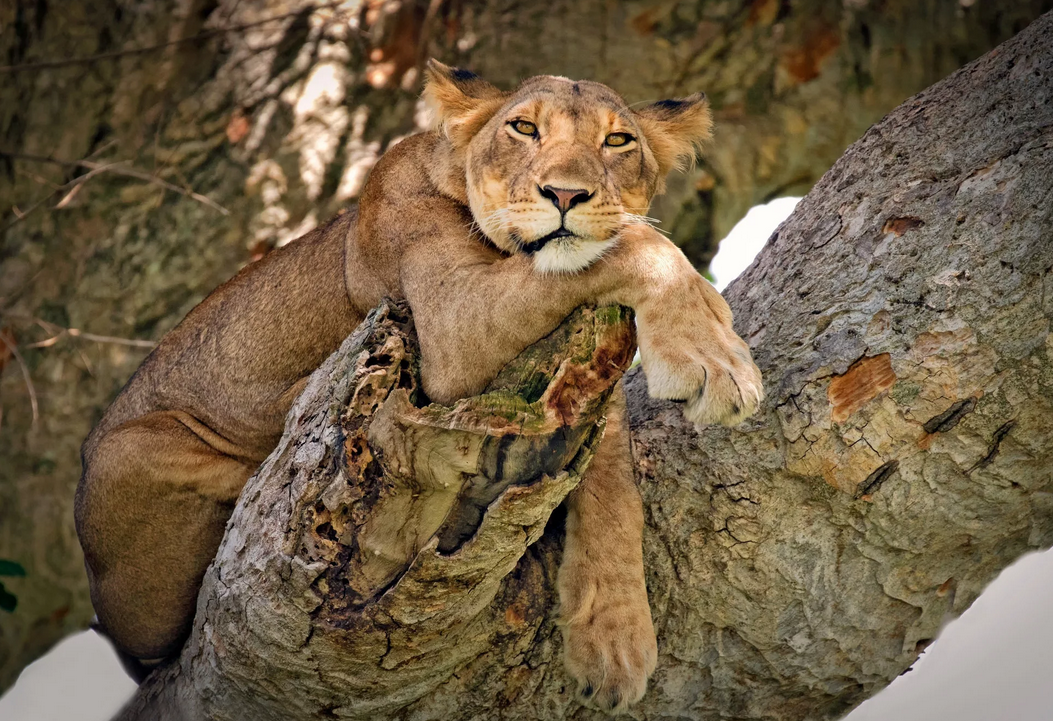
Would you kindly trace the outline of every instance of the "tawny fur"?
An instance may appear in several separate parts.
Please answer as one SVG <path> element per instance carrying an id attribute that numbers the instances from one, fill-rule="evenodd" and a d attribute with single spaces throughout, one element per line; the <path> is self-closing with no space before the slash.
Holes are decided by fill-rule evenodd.
<path id="1" fill-rule="evenodd" d="M 508 94 L 469 74 L 432 62 L 425 95 L 437 115 L 437 130 L 406 139 L 380 158 L 354 210 L 250 266 L 205 299 L 147 358 L 83 445 L 84 474 L 77 492 L 76 517 L 99 623 L 126 654 L 145 660 L 175 655 L 188 634 L 201 581 L 244 482 L 280 439 L 287 411 L 309 375 L 386 295 L 409 300 L 421 345 L 423 387 L 432 400 L 445 403 L 480 392 L 502 367 L 583 303 L 619 303 L 636 309 L 643 363 L 652 396 L 685 400 L 685 413 L 693 422 L 736 422 L 753 412 L 761 397 L 760 377 L 745 343 L 732 332 L 729 307 L 677 249 L 646 222 L 646 209 L 670 167 L 691 159 L 695 147 L 708 138 L 710 117 L 702 95 L 632 110 L 606 86 L 545 76 L 530 79 Z M 658 655 L 644 583 L 641 545 L 643 516 L 633 477 L 621 392 L 612 401 L 608 431 L 580 488 L 568 498 L 567 543 L 559 580 L 567 668 L 586 701 L 610 711 L 641 698 Z M 578 202 L 563 203 L 571 189 Z"/>

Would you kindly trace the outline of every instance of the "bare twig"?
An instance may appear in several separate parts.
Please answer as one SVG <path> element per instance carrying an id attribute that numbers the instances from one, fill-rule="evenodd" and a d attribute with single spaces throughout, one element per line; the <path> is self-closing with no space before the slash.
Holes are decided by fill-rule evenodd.
<path id="1" fill-rule="evenodd" d="M 38 174 L 16 168 L 16 174 L 30 179 L 43 186 L 49 186 L 54 190 L 58 189 L 59 185 L 52 181 Z"/>
<path id="2" fill-rule="evenodd" d="M 86 372 L 93 378 L 95 377 L 92 364 L 86 353 L 81 348 L 77 348 L 77 352 L 80 358 L 85 367 Z"/>
<path id="3" fill-rule="evenodd" d="M 45 204 L 57 193 L 78 187 L 89 178 L 105 170 L 109 166 L 104 166 L 78 177 L 65 184 L 56 188 L 46 195 L 33 202 L 25 211 L 21 210 L 16 207 L 11 208 L 17 218 L 0 229 L 1 235 L 18 223 L 22 221 L 34 211 Z M 48 159 L 29 156 L 22 159 L 46 161 Z M 0 156 L 18 157 L 18 154 L 11 154 L 0 151 Z M 65 164 L 58 161 L 51 160 L 50 162 Z"/>
<path id="4" fill-rule="evenodd" d="M 85 340 L 102 343 L 152 349 L 157 346 L 155 342 L 147 340 L 132 339 L 89 333 L 76 328 L 65 328 L 39 319 L 35 319 L 36 324 L 53 334 L 49 339 L 25 345 L 26 348 L 45 348 L 53 346 L 64 337 L 81 338 Z"/>
<path id="5" fill-rule="evenodd" d="M 5 232 L 22 220 L 31 212 L 44 204 L 55 194 L 63 191 L 73 189 L 61 199 L 56 208 L 63 207 L 72 197 L 80 186 L 91 174 L 86 174 L 70 181 L 63 185 L 57 186 L 49 182 L 46 183 L 53 186 L 51 193 L 37 200 L 25 211 L 20 210 L 17 206 L 11 206 L 16 219 L 0 229 L 0 234 Z M 89 154 L 86 159 L 94 157 L 115 145 L 118 140 L 114 139 L 104 144 Z M 10 157 L 14 156 L 0 151 L 0 156 L 6 155 Z M 43 178 L 34 178 L 41 182 L 45 182 Z"/>
<path id="6" fill-rule="evenodd" d="M 422 68 L 427 55 L 427 51 L 433 25 L 444 0 L 430 0 L 421 26 L 416 59 L 418 70 Z"/>
<path id="7" fill-rule="evenodd" d="M 69 205 L 69 204 L 80 191 L 84 184 L 83 181 L 76 185 L 60 199 L 58 203 L 55 204 L 54 209 L 63 209 Z"/>
<path id="8" fill-rule="evenodd" d="M 94 55 L 50 61 L 43 61 L 13 65 L 0 66 L 0 74 L 64 67 L 74 65 L 89 64 L 101 61 L 117 59 L 128 56 L 148 53 L 181 44 L 199 41 L 208 38 L 253 28 L 262 25 L 287 19 L 306 12 L 338 7 L 347 4 L 347 0 L 340 0 L 306 7 L 299 10 L 267 18 L 254 22 L 203 31 L 194 35 L 154 45 L 109 52 Z"/>
<path id="9" fill-rule="evenodd" d="M 45 272 L 45 268 L 41 267 L 34 274 L 27 279 L 17 288 L 7 296 L 0 296 L 0 316 L 4 315 L 7 308 L 11 307 L 26 289 L 30 288 L 35 281 Z"/>
<path id="10" fill-rule="evenodd" d="M 202 203 L 218 211 L 224 215 L 229 215 L 230 211 L 206 196 L 170 183 L 148 173 L 131 168 L 118 163 L 106 165 L 84 160 L 75 162 L 75 164 L 89 169 L 109 172 L 138 179 L 155 184 L 167 190 L 173 191 Z"/>
<path id="11" fill-rule="evenodd" d="M 29 394 L 32 412 L 32 426 L 35 428 L 38 422 L 39 412 L 36 392 L 29 371 L 28 367 L 17 348 L 17 344 L 8 339 L 6 332 L 0 332 L 0 339 L 19 364 Z"/>
<path id="12" fill-rule="evenodd" d="M 28 215 L 31 211 L 46 203 L 48 199 L 58 192 L 69 191 L 59 202 L 56 207 L 63 207 L 77 188 L 92 177 L 104 172 L 108 172 L 145 181 L 202 203 L 225 215 L 229 215 L 230 211 L 206 196 L 168 182 L 148 173 L 129 166 L 122 162 L 101 163 L 85 159 L 71 161 L 29 154 L 16 153 L 0 150 L 0 155 L 13 159 L 53 164 L 72 167 L 82 167 L 90 171 L 57 188 L 51 193 L 35 202 L 30 208 L 16 215 L 16 220 L 4 227 L 0 232 L 5 231 Z"/>
<path id="13" fill-rule="evenodd" d="M 0 229 L 0 236 L 14 226 L 25 219 L 31 213 L 43 205 L 59 190 L 70 186 L 71 184 L 66 185 L 37 200 L 26 209 L 22 210 L 12 205 L 12 210 L 15 216 L 15 219 Z"/>
<path id="14" fill-rule="evenodd" d="M 96 164 L 98 167 L 91 169 L 86 173 L 73 179 L 66 184 L 57 188 L 53 194 L 62 191 L 69 190 L 63 197 L 54 207 L 58 209 L 65 207 L 75 194 L 83 185 L 87 180 L 108 170 L 115 166 L 115 162 L 106 164 Z M 23 158 L 30 160 L 40 160 L 36 158 Z"/>

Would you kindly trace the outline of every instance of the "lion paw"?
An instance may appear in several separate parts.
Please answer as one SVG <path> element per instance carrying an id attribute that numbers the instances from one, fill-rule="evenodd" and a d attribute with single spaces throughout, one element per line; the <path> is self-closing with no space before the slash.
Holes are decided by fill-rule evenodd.
<path id="1" fill-rule="evenodd" d="M 685 401 L 684 413 L 687 419 L 697 425 L 717 423 L 733 425 L 754 414 L 763 398 L 761 373 L 753 361 L 748 345 L 732 331 L 730 310 L 716 291 L 710 287 L 706 290 L 716 297 L 693 303 L 683 302 L 683 306 L 675 310 L 667 308 L 638 316 L 641 359 L 651 397 Z"/>
<path id="2" fill-rule="evenodd" d="M 571 621 L 564 626 L 565 666 L 569 674 L 577 683 L 578 698 L 584 704 L 605 712 L 618 713 L 642 698 L 646 690 L 648 679 L 655 669 L 657 658 L 657 646 L 650 611 L 645 599 L 614 603 L 593 611 L 588 619 Z"/>

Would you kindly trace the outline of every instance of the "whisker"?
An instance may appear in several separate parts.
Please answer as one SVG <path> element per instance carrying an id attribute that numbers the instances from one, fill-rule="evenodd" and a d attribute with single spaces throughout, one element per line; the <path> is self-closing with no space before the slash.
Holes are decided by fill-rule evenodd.
<path id="1" fill-rule="evenodd" d="M 671 233 L 658 227 L 659 220 L 645 216 L 640 216 L 627 213 L 622 213 L 621 226 L 638 225 L 647 225 L 666 236 L 671 238 Z"/>
<path id="2" fill-rule="evenodd" d="M 645 222 L 653 224 L 657 224 L 663 222 L 659 219 L 641 214 L 631 213 L 622 213 L 622 215 L 632 219 L 632 222 Z"/>

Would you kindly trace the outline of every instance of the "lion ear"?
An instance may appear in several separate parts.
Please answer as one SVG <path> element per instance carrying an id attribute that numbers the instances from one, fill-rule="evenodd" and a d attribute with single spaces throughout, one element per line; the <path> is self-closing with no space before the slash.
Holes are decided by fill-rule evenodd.
<path id="1" fill-rule="evenodd" d="M 712 120 L 708 101 L 704 93 L 697 93 L 686 98 L 662 100 L 634 111 L 638 118 L 648 144 L 655 156 L 663 176 L 673 169 L 682 169 L 694 162 L 696 154 L 711 137 Z"/>
<path id="2" fill-rule="evenodd" d="M 427 62 L 425 86 L 422 94 L 432 114 L 435 127 L 442 130 L 455 146 L 462 149 L 502 105 L 507 97 L 505 93 L 468 70 L 450 67 L 432 59 Z"/>

